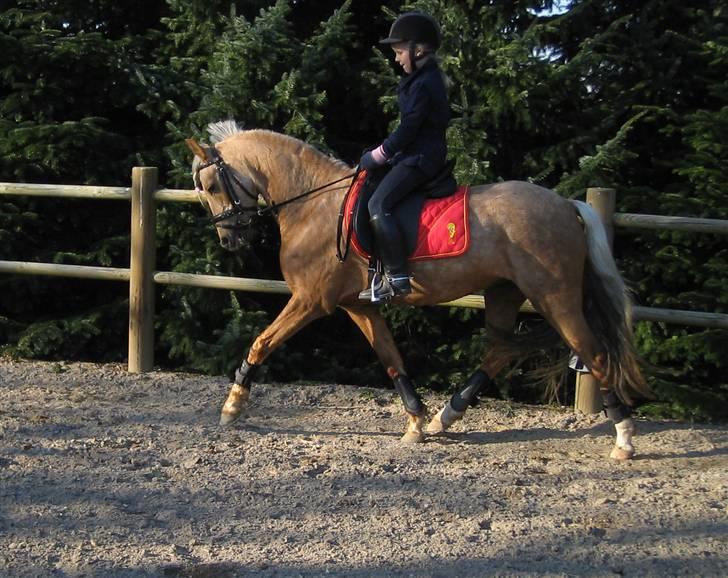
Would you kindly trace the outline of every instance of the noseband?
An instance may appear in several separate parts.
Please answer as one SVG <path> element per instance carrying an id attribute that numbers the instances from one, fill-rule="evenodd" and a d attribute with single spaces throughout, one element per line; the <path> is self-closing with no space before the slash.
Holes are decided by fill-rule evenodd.
<path id="1" fill-rule="evenodd" d="M 216 215 L 212 215 L 211 220 L 216 227 L 224 229 L 239 229 L 249 224 L 253 215 L 257 215 L 260 211 L 257 207 L 258 195 L 251 192 L 229 167 L 214 146 L 210 146 L 211 159 L 197 167 L 193 179 L 196 186 L 201 183 L 198 175 L 202 170 L 215 165 L 223 191 L 231 201 L 232 206 Z M 232 217 L 238 217 L 250 213 L 251 218 L 244 222 L 237 218 L 232 225 L 219 223 Z M 238 190 L 242 191 L 246 196 L 255 202 L 251 207 L 242 205 Z"/>

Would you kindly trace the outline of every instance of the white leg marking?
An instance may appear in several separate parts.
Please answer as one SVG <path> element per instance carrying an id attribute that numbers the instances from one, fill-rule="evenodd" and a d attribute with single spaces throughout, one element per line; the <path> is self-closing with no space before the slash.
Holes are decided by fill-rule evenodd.
<path id="1" fill-rule="evenodd" d="M 631 418 L 628 418 L 615 425 L 617 436 L 615 446 L 610 454 L 611 459 L 622 461 L 631 459 L 634 455 L 634 448 L 632 444 L 632 438 L 634 434 L 634 424 Z"/>
<path id="2" fill-rule="evenodd" d="M 632 418 L 627 418 L 615 425 L 615 427 L 617 434 L 616 445 L 620 448 L 629 451 L 634 451 L 632 443 L 632 438 L 634 434 L 634 426 Z"/>

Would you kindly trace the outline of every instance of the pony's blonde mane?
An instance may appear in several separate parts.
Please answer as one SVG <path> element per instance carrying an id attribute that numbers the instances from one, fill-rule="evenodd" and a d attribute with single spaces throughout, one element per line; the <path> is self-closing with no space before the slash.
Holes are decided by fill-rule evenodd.
<path id="1" fill-rule="evenodd" d="M 277 202 L 292 194 L 315 188 L 323 183 L 335 180 L 351 169 L 347 164 L 329 155 L 323 153 L 311 145 L 291 136 L 264 129 L 254 129 L 244 130 L 233 119 L 209 124 L 207 128 L 213 143 L 234 146 L 238 161 L 244 163 L 243 170 L 254 181 L 258 188 L 278 197 Z M 263 184 L 259 176 L 266 175 L 267 182 Z"/>
<path id="2" fill-rule="evenodd" d="M 239 126 L 235 120 L 231 119 L 208 124 L 207 128 L 212 144 L 216 144 L 231 136 L 244 132 L 244 130 Z"/>
<path id="3" fill-rule="evenodd" d="M 216 144 L 236 135 L 246 135 L 261 140 L 264 145 L 270 142 L 287 147 L 289 147 L 299 155 L 310 154 L 314 157 L 329 164 L 333 164 L 337 169 L 349 169 L 348 165 L 344 162 L 320 151 L 313 146 L 299 139 L 280 133 L 263 129 L 252 129 L 246 130 L 239 126 L 238 122 L 231 119 L 208 124 L 207 129 L 212 143 Z M 276 150 L 276 155 L 280 152 Z"/>

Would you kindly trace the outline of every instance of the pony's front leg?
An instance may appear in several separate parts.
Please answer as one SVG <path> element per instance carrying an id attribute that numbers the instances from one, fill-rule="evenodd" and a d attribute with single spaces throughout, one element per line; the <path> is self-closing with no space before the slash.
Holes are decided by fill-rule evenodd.
<path id="1" fill-rule="evenodd" d="M 416 391 L 414 385 L 407 375 L 398 373 L 394 368 L 390 367 L 388 373 L 393 382 L 395 389 L 399 394 L 403 402 L 408 420 L 407 428 L 402 438 L 405 443 L 421 443 L 424 439 L 423 428 L 427 413 L 426 408 L 419 395 Z"/>
<path id="2" fill-rule="evenodd" d="M 221 411 L 220 421 L 220 425 L 226 426 L 232 423 L 238 419 L 243 408 L 248 402 L 250 395 L 250 390 L 253 378 L 259 366 L 250 364 L 246 358 L 235 374 L 235 379 Z"/>
<path id="3" fill-rule="evenodd" d="M 322 316 L 325 312 L 318 306 L 310 302 L 305 302 L 299 299 L 294 295 L 274 321 L 256 338 L 240 368 L 235 372 L 235 379 L 221 412 L 220 425 L 229 425 L 238 419 L 243 408 L 249 399 L 252 382 L 258 369 L 267 356 L 291 336 L 311 321 Z"/>
<path id="4" fill-rule="evenodd" d="M 386 322 L 378 310 L 370 306 L 347 306 L 343 307 L 360 329 L 376 352 L 379 359 L 393 382 L 395 389 L 402 400 L 407 418 L 407 428 L 401 440 L 406 443 L 419 443 L 424 441 L 423 427 L 427 414 L 427 409 L 405 371 L 403 361 Z"/>

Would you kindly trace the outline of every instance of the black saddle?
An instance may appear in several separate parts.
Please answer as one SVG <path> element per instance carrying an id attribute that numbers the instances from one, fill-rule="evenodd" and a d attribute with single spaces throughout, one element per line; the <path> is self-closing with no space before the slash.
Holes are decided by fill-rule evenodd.
<path id="1" fill-rule="evenodd" d="M 411 255 L 416 247 L 420 216 L 424 202 L 429 198 L 443 198 L 454 194 L 457 189 L 457 184 L 452 172 L 455 164 L 454 160 L 449 160 L 435 176 L 420 189 L 409 194 L 394 207 L 393 214 L 404 236 L 407 254 Z M 373 254 L 373 236 L 369 221 L 368 202 L 382 178 L 384 174 L 370 173 L 367 177 L 353 211 L 353 228 L 358 240 L 359 245 L 369 254 Z"/>

